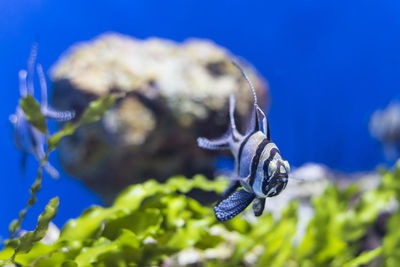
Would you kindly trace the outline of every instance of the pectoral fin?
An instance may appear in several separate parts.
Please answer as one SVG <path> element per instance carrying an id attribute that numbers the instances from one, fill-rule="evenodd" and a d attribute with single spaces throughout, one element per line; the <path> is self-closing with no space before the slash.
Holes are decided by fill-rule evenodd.
<path id="1" fill-rule="evenodd" d="M 214 208 L 216 218 L 220 221 L 225 221 L 229 220 L 233 218 L 241 212 L 252 202 L 256 195 L 248 192 L 243 189 L 237 191 L 219 203 Z"/>
<path id="2" fill-rule="evenodd" d="M 253 203 L 253 207 L 254 215 L 257 216 L 263 215 L 262 214 L 264 210 L 265 204 L 266 199 L 264 198 L 256 198 Z"/>

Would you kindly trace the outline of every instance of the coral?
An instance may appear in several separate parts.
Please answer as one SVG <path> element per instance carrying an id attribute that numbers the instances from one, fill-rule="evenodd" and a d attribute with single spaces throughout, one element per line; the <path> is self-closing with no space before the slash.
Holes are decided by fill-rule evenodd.
<path id="1" fill-rule="evenodd" d="M 121 98 L 99 123 L 79 129 L 75 135 L 64 140 L 60 147 L 60 156 L 62 164 L 70 174 L 81 179 L 109 203 L 116 193 L 127 185 L 150 178 L 164 180 L 168 177 L 179 173 L 191 176 L 197 173 L 204 173 L 211 177 L 214 169 L 213 153 L 202 151 L 196 147 L 195 139 L 199 136 L 217 136 L 224 132 L 228 123 L 228 100 L 231 93 L 235 94 L 237 99 L 237 115 L 244 121 L 253 102 L 251 92 L 241 74 L 230 62 L 233 57 L 229 51 L 207 40 L 193 39 L 180 43 L 158 38 L 140 40 L 114 33 L 102 34 L 92 41 L 76 44 L 52 67 L 52 78 L 54 86 L 53 103 L 56 107 L 72 108 L 77 111 L 78 116 L 89 100 L 113 93 L 119 94 Z M 247 71 L 257 90 L 261 103 L 266 103 L 267 95 L 267 85 L 254 69 L 245 63 Z"/>

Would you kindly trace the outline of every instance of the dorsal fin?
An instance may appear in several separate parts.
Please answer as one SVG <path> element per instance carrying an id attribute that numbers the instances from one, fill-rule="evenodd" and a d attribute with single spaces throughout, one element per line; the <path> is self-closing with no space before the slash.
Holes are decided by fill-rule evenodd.
<path id="1" fill-rule="evenodd" d="M 247 82 L 251 88 L 254 100 L 254 106 L 249 124 L 246 131 L 246 134 L 250 134 L 254 132 L 260 131 L 259 115 L 257 110 L 258 106 L 258 101 L 254 86 L 242 68 L 236 61 L 232 60 L 232 64 L 240 71 L 243 77 Z"/>
<path id="2" fill-rule="evenodd" d="M 244 79 L 246 80 L 250 87 L 252 91 L 254 100 L 254 106 L 258 106 L 258 101 L 254 86 L 250 80 L 247 75 L 242 68 L 236 61 L 232 60 L 232 64 L 236 66 L 236 67 L 241 73 Z"/>
<path id="3" fill-rule="evenodd" d="M 247 127 L 246 131 L 246 135 L 251 134 L 255 132 L 260 131 L 260 126 L 258 113 L 256 108 L 254 108 L 251 115 L 250 121 Z"/>
<path id="4" fill-rule="evenodd" d="M 253 96 L 254 100 L 254 109 L 252 114 L 250 123 L 247 129 L 246 134 L 249 134 L 258 131 L 260 131 L 261 128 L 259 118 L 259 112 L 262 114 L 263 118 L 263 127 L 264 133 L 267 137 L 268 140 L 270 140 L 270 134 L 269 123 L 265 114 L 259 106 L 257 97 L 254 85 L 252 83 L 245 72 L 241 67 L 236 61 L 232 60 L 232 64 L 240 71 L 242 75 L 249 85 L 252 91 Z"/>

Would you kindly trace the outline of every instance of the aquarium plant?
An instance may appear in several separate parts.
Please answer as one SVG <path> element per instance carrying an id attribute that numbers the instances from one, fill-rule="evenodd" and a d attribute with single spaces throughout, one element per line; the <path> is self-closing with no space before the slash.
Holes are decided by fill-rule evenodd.
<path id="1" fill-rule="evenodd" d="M 211 206 L 203 205 L 186 194 L 197 189 L 222 193 L 227 184 L 227 179 L 219 177 L 211 181 L 200 175 L 189 178 L 179 176 L 171 177 L 165 184 L 151 180 L 126 188 L 109 207 L 93 206 L 82 213 L 80 217 L 68 221 L 61 229 L 60 238 L 51 244 L 45 244 L 40 241 L 45 235 L 50 221 L 57 215 L 58 197 L 52 198 L 39 218 L 36 228 L 22 235 L 17 235 L 26 212 L 36 201 L 36 193 L 40 190 L 43 167 L 50 152 L 56 149 L 62 137 L 73 133 L 79 126 L 96 121 L 113 105 L 116 97 L 108 96 L 90 103 L 78 121 L 66 123 L 63 129 L 51 136 L 48 132 L 46 123 L 38 105 L 32 97 L 21 98 L 20 106 L 27 115 L 29 122 L 46 135 L 48 145 L 45 158 L 41 162 L 36 180 L 31 189 L 31 196 L 25 209 L 20 212 L 20 217 L 10 224 L 10 239 L 5 242 L 5 247 L 0 253 L 1 264 L 9 266 L 152 266 L 180 266 L 197 264 L 195 266 L 357 266 L 372 265 L 397 266 L 400 262 L 400 233 L 397 229 L 400 222 L 400 211 L 398 206 L 391 210 L 382 244 L 374 248 L 366 250 L 363 246 L 366 237 L 381 213 L 387 210 L 389 203 L 400 201 L 400 163 L 391 171 L 381 171 L 382 179 L 380 186 L 367 192 L 361 192 L 355 184 L 341 188 L 333 183 L 327 187 L 324 193 L 311 199 L 314 213 L 299 241 L 294 238 L 298 233 L 298 201 L 292 201 L 282 212 L 279 218 L 274 218 L 271 213 L 266 213 L 254 220 L 249 218 L 252 214 L 246 213 L 227 222 L 220 222 L 216 219 Z"/>

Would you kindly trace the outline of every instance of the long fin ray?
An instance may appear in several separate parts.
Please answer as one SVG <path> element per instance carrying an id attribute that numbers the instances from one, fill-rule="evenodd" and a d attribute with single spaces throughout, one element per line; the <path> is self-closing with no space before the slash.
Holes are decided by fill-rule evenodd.
<path id="1" fill-rule="evenodd" d="M 58 179 L 59 177 L 60 176 L 58 171 L 48 162 L 46 162 L 44 166 L 44 168 L 49 175 L 54 179 Z"/>
<path id="2" fill-rule="evenodd" d="M 34 68 L 37 56 L 38 50 L 38 43 L 34 43 L 32 46 L 30 54 L 28 61 L 28 70 L 27 75 L 28 83 L 27 87 L 28 91 L 29 94 L 34 95 Z"/>
<path id="3" fill-rule="evenodd" d="M 254 85 L 252 83 L 243 69 L 236 61 L 232 60 L 232 64 L 241 72 L 241 74 L 245 80 L 246 80 L 250 87 L 251 88 L 254 100 L 254 105 L 256 106 L 258 105 L 258 101 Z"/>
<path id="4" fill-rule="evenodd" d="M 232 128 L 230 125 L 226 133 L 222 136 L 218 138 L 212 139 L 208 139 L 204 137 L 199 137 L 197 140 L 198 146 L 202 148 L 212 150 L 229 149 L 229 144 L 230 140 L 232 137 Z"/>
<path id="5" fill-rule="evenodd" d="M 230 120 L 231 127 L 234 133 L 235 129 L 236 131 L 236 125 L 234 117 L 235 106 L 236 100 L 234 95 L 232 94 L 231 93 L 230 98 L 229 112 Z"/>
<path id="6" fill-rule="evenodd" d="M 216 150 L 229 149 L 229 136 L 224 136 L 222 137 L 217 139 L 213 139 L 211 140 L 203 137 L 199 137 L 197 140 L 198 146 L 205 149 L 212 150 Z"/>
<path id="7" fill-rule="evenodd" d="M 75 112 L 73 111 L 60 111 L 55 109 L 48 106 L 44 106 L 41 110 L 43 114 L 44 115 L 48 118 L 60 121 L 67 121 L 72 120 L 75 116 Z"/>
<path id="8" fill-rule="evenodd" d="M 25 70 L 20 70 L 18 74 L 19 78 L 19 86 L 20 96 L 25 98 L 28 92 L 27 85 L 27 71 Z"/>
<path id="9" fill-rule="evenodd" d="M 216 218 L 220 221 L 225 221 L 229 220 L 233 218 L 241 212 L 252 202 L 255 197 L 255 195 L 246 191 L 243 189 L 237 191 L 216 205 L 214 208 Z"/>

